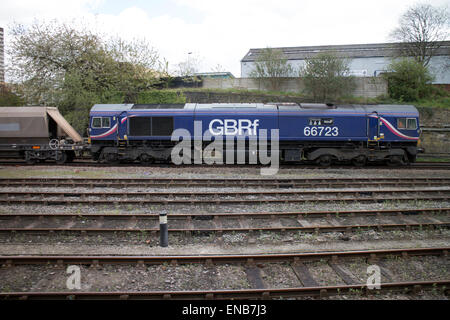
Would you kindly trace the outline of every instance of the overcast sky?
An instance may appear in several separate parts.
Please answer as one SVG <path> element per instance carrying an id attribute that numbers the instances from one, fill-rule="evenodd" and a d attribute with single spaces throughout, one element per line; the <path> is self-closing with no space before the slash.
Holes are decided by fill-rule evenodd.
<path id="1" fill-rule="evenodd" d="M 0 27 L 4 27 L 7 41 L 8 27 L 14 22 L 29 24 L 36 18 L 84 21 L 95 26 L 96 30 L 129 39 L 145 37 L 172 66 L 187 59 L 189 51 L 202 58 L 201 71 L 208 72 L 218 65 L 240 77 L 240 61 L 250 48 L 345 44 L 375 43 L 388 42 L 389 32 L 397 26 L 400 15 L 418 1 L 407 0 L 235 0 L 102 0 L 2 0 L 0 7 Z M 450 0 L 428 0 L 423 2 L 438 6 L 446 6 L 450 9 Z"/>

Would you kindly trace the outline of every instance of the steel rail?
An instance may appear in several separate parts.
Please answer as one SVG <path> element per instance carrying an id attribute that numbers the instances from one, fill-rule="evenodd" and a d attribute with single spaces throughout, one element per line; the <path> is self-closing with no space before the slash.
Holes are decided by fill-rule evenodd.
<path id="1" fill-rule="evenodd" d="M 140 292 L 136 291 L 114 292 L 10 292 L 0 292 L 0 298 L 5 299 L 35 300 L 40 299 L 91 300 L 119 299 L 122 300 L 179 299 L 183 300 L 188 299 L 205 299 L 209 300 L 214 299 L 218 300 L 225 299 L 267 299 L 291 297 L 319 296 L 322 297 L 346 294 L 354 294 L 356 290 L 362 290 L 363 294 L 377 293 L 379 290 L 369 290 L 366 284 L 360 284 L 356 285 L 327 286 L 309 287 L 279 288 L 232 290 L 165 291 L 144 291 Z M 399 291 L 405 293 L 416 293 L 431 288 L 433 289 L 440 288 L 447 294 L 450 280 L 438 280 L 434 281 L 421 281 L 381 283 L 380 290 L 385 291 Z"/>
<path id="2" fill-rule="evenodd" d="M 240 188 L 244 187 L 269 188 L 358 188 L 367 186 L 374 187 L 409 187 L 413 185 L 422 187 L 426 186 L 431 187 L 446 186 L 450 185 L 450 179 L 446 179 L 442 181 L 417 181 L 418 179 L 411 179 L 411 181 L 404 181 L 400 182 L 392 181 L 371 181 L 349 182 L 344 181 L 328 182 L 307 182 L 303 183 L 291 182 L 273 182 L 269 180 L 266 181 L 262 180 L 257 182 L 237 181 L 211 182 L 166 182 L 118 182 L 83 182 L 79 181 L 73 182 L 38 182 L 32 181 L 28 182 L 24 181 L 10 182 L 4 182 L 0 180 L 0 187 L 44 187 L 48 188 L 52 187 L 57 188 L 81 187 L 88 188 L 125 188 L 129 187 L 142 188 L 176 188 L 205 187 L 209 188 L 228 187 Z"/>
<path id="3" fill-rule="evenodd" d="M 58 182 L 71 183 L 140 183 L 154 183 L 158 182 L 163 183 L 218 183 L 227 182 L 231 183 L 250 182 L 260 183 L 262 182 L 285 183 L 318 183 L 363 182 L 425 182 L 446 181 L 450 181 L 450 178 L 434 177 L 419 177 L 407 178 L 385 177 L 341 178 L 191 178 L 163 178 L 159 177 L 151 178 L 81 178 L 77 177 L 65 178 L 0 178 L 0 184 L 14 183 L 16 182 L 25 183 L 29 182 L 50 183 Z"/>
<path id="4" fill-rule="evenodd" d="M 157 256 L 153 255 L 73 255 L 0 255 L 0 264 L 4 267 L 9 267 L 17 265 L 27 265 L 42 264 L 58 266 L 77 264 L 100 266 L 100 265 L 119 264 L 170 264 L 174 265 L 181 264 L 206 264 L 206 265 L 235 263 L 253 264 L 261 262 L 288 262 L 292 263 L 310 261 L 327 260 L 338 261 L 338 259 L 359 258 L 367 258 L 374 260 L 385 257 L 396 256 L 406 257 L 411 256 L 420 256 L 431 255 L 448 256 L 450 247 L 431 247 L 427 248 L 412 248 L 390 249 L 362 250 L 314 252 L 286 253 L 248 254 L 232 254 L 216 255 L 212 254 L 204 255 L 161 255 Z"/>
<path id="5" fill-rule="evenodd" d="M 371 196 L 375 194 L 402 194 L 413 193 L 440 194 L 450 194 L 450 189 L 379 189 L 357 190 L 307 190 L 295 191 L 291 190 L 275 191 L 231 191 L 227 192 L 207 191 L 187 191 L 165 192 L 158 191 L 126 192 L 96 192 L 74 191 L 47 191 L 43 192 L 37 191 L 0 191 L 0 197 L 22 196 L 33 197 L 55 197 L 59 196 L 66 197 L 104 197 L 108 196 L 115 197 L 200 197 L 209 197 L 213 196 L 218 197 L 266 196 L 299 195 L 351 195 Z"/>
<path id="6" fill-rule="evenodd" d="M 408 165 L 390 166 L 379 164 L 372 164 L 362 167 L 357 167 L 347 164 L 333 164 L 329 167 L 321 167 L 317 165 L 309 163 L 293 164 L 281 164 L 279 169 L 316 169 L 321 170 L 330 168 L 333 169 L 386 169 L 390 170 L 407 169 L 417 169 L 421 170 L 428 169 L 433 169 L 440 170 L 450 168 L 450 162 L 416 162 Z M 115 164 L 106 164 L 89 161 L 79 161 L 61 165 L 65 167 L 102 167 L 106 168 L 113 167 L 136 167 L 149 168 L 153 167 L 160 168 L 166 168 L 175 167 L 175 165 L 170 163 L 160 163 L 148 165 L 143 165 L 139 163 Z M 210 164 L 185 164 L 180 168 L 228 168 L 232 167 L 237 168 L 262 168 L 267 166 L 262 165 L 242 164 Z M 28 164 L 23 161 L 1 161 L 0 166 L 55 166 L 55 162 L 50 162 L 35 164 Z"/>

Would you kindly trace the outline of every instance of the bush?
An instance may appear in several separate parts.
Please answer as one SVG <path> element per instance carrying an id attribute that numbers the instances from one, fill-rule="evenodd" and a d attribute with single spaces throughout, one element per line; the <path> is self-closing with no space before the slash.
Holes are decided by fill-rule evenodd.
<path id="1" fill-rule="evenodd" d="M 388 83 L 388 91 L 391 98 L 401 101 L 406 101 L 410 102 L 417 101 L 424 98 L 430 97 L 436 90 L 432 88 L 431 83 L 433 78 L 427 68 L 420 63 L 413 59 L 404 58 L 390 64 L 389 69 L 392 71 L 383 75 Z"/>
<path id="2" fill-rule="evenodd" d="M 338 57 L 332 53 L 319 53 L 319 54 L 306 60 L 304 68 L 300 72 L 300 76 L 303 76 L 305 88 L 306 92 L 311 95 L 315 101 L 322 102 L 332 102 L 338 98 L 351 95 L 351 94 L 355 87 L 354 77 L 348 76 L 349 71 L 348 62 L 344 59 Z"/>

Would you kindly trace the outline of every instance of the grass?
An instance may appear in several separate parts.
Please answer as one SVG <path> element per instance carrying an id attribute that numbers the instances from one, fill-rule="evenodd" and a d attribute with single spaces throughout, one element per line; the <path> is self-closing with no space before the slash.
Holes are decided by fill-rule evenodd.
<path id="1" fill-rule="evenodd" d="M 74 170 L 62 170 L 56 169 L 49 167 L 49 169 L 20 168 L 15 168 L 12 170 L 7 167 L 0 168 L 0 177 L 5 179 L 10 178 L 41 178 L 64 177 L 94 178 L 109 178 L 111 175 L 111 173 L 105 170 L 94 169 L 92 170 L 85 170 L 77 172 Z M 123 173 L 123 177 L 128 177 L 131 175 L 128 173 Z M 114 173 L 120 176 L 122 173 Z"/>
<path id="2" fill-rule="evenodd" d="M 448 97 L 439 97 L 432 99 L 423 99 L 416 102 L 415 105 L 421 107 L 426 107 L 445 108 L 450 108 L 450 96 L 446 96 Z"/>
<path id="3" fill-rule="evenodd" d="M 442 157 L 438 158 L 434 157 L 419 157 L 421 156 L 417 157 L 416 162 L 450 162 L 450 157 Z"/>

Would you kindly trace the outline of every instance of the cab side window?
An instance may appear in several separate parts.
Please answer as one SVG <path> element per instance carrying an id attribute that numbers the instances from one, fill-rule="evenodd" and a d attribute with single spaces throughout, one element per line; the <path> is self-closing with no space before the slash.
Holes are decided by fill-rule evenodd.
<path id="1" fill-rule="evenodd" d="M 415 118 L 408 118 L 407 121 L 407 129 L 412 130 L 418 129 L 417 128 L 417 119 Z"/>
<path id="2" fill-rule="evenodd" d="M 110 117 L 93 117 L 92 120 L 92 128 L 110 128 Z"/>
<path id="3" fill-rule="evenodd" d="M 92 122 L 92 128 L 101 128 L 102 126 L 102 118 L 100 117 L 93 117 Z"/>
<path id="4" fill-rule="evenodd" d="M 415 118 L 398 118 L 397 121 L 397 128 L 400 129 L 413 130 L 417 129 L 417 119 Z"/>
<path id="5" fill-rule="evenodd" d="M 110 118 L 108 117 L 103 117 L 102 120 L 102 128 L 109 128 L 110 126 Z"/>

